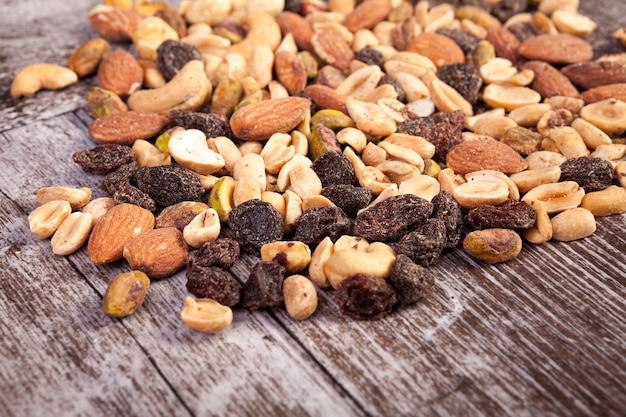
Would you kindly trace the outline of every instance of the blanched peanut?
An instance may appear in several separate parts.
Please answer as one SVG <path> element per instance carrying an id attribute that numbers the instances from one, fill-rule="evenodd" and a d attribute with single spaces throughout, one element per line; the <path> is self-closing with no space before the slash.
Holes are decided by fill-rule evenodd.
<path id="1" fill-rule="evenodd" d="M 501 117 L 495 117 L 485 118 L 480 120 L 475 123 L 474 127 L 474 131 L 476 134 L 489 136 L 499 140 L 505 133 L 508 129 L 512 127 L 517 126 L 515 122 L 511 119 L 507 117 L 503 116 Z"/>
<path id="2" fill-rule="evenodd" d="M 534 152 L 527 156 L 526 160 L 528 164 L 528 170 L 534 170 L 549 167 L 559 166 L 567 159 L 563 155 L 557 152 L 546 151 L 540 151 Z"/>
<path id="3" fill-rule="evenodd" d="M 397 126 L 394 120 L 385 114 L 381 107 L 374 103 L 365 102 L 348 97 L 346 104 L 349 114 L 356 124 L 356 127 L 365 133 L 377 137 L 390 135 L 396 132 Z"/>
<path id="4" fill-rule="evenodd" d="M 216 210 L 212 208 L 208 208 L 195 216 L 183 229 L 183 236 L 186 243 L 195 248 L 199 248 L 205 243 L 216 240 L 220 233 L 221 229 L 221 225 L 219 216 Z"/>
<path id="5" fill-rule="evenodd" d="M 604 190 L 586 193 L 581 203 L 581 207 L 587 209 L 596 217 L 605 216 L 626 212 L 626 188 L 620 186 L 612 185 Z"/>
<path id="6" fill-rule="evenodd" d="M 492 107 L 503 107 L 508 112 L 520 107 L 541 102 L 541 95 L 535 91 L 527 87 L 516 86 L 509 84 L 490 84 L 484 89 L 483 96 L 483 100 Z"/>
<path id="7" fill-rule="evenodd" d="M 299 165 L 290 170 L 289 175 L 290 185 L 290 189 L 294 191 L 303 201 L 311 197 L 321 194 L 322 189 L 322 185 L 321 181 L 313 169 L 309 166 L 303 165 Z"/>
<path id="8" fill-rule="evenodd" d="M 343 235 L 335 241 L 334 246 L 334 251 L 346 250 L 348 249 L 362 251 L 366 251 L 369 244 L 367 240 L 361 237 L 348 235 Z"/>
<path id="9" fill-rule="evenodd" d="M 497 117 L 505 117 L 505 110 L 502 108 L 497 108 L 488 110 L 470 117 L 466 117 L 465 122 L 465 128 L 471 131 L 475 131 L 475 127 L 477 123 L 485 119 L 489 119 Z"/>
<path id="10" fill-rule="evenodd" d="M 389 141 L 385 141 L 380 142 L 378 146 L 386 151 L 389 156 L 393 159 L 405 162 L 414 166 L 421 174 L 424 170 L 424 161 L 421 155 L 417 152 L 410 148 L 395 144 Z"/>
<path id="11" fill-rule="evenodd" d="M 361 273 L 377 278 L 384 279 L 390 275 L 392 266 L 395 261 L 396 255 L 392 248 L 381 242 L 373 242 L 367 247 L 366 251 L 361 251 L 349 249 L 334 252 L 326 262 L 324 267 L 324 271 L 331 285 L 335 288 L 345 279 L 350 276 Z"/>
<path id="12" fill-rule="evenodd" d="M 458 185 L 452 190 L 452 194 L 459 204 L 464 208 L 469 209 L 483 205 L 496 205 L 504 202 L 509 196 L 509 189 L 507 185 L 504 181 L 497 182 L 478 180 L 474 180 Z"/>
<path id="13" fill-rule="evenodd" d="M 387 160 L 388 155 L 386 151 L 381 147 L 371 142 L 366 145 L 361 154 L 361 159 L 364 164 L 370 166 L 375 166 Z"/>
<path id="14" fill-rule="evenodd" d="M 561 170 L 559 166 L 548 166 L 546 167 L 523 171 L 510 175 L 510 179 L 516 184 L 521 194 L 523 194 L 540 185 L 545 184 L 555 183 L 559 181 L 561 174 Z"/>
<path id="15" fill-rule="evenodd" d="M 216 301 L 211 299 L 195 299 L 189 296 L 185 298 L 183 310 L 181 312 L 181 318 L 187 327 L 197 331 L 209 333 L 216 333 L 224 330 L 229 327 L 232 322 L 233 316 L 232 310 L 227 306 L 222 305 Z"/>
<path id="16" fill-rule="evenodd" d="M 264 161 L 261 156 L 253 153 L 250 153 L 243 156 L 240 160 L 236 162 L 233 168 L 233 177 L 236 181 L 233 197 L 235 206 L 251 199 L 261 198 L 261 193 L 267 189 L 267 182 Z"/>
<path id="17" fill-rule="evenodd" d="M 620 183 L 622 187 L 626 188 L 626 161 L 622 161 L 617 163 L 614 168 L 615 173 L 619 183 Z"/>
<path id="18" fill-rule="evenodd" d="M 220 155 L 224 161 L 224 168 L 229 175 L 232 175 L 234 166 L 237 161 L 243 157 L 240 150 L 233 141 L 226 137 L 222 136 L 207 139 L 207 143 L 210 149 L 211 149 Z"/>
<path id="19" fill-rule="evenodd" d="M 336 135 L 336 138 L 339 143 L 347 145 L 354 149 L 357 153 L 361 153 L 367 144 L 367 138 L 363 132 L 358 129 L 351 127 L 341 129 Z"/>
<path id="20" fill-rule="evenodd" d="M 108 197 L 100 197 L 92 200 L 83 207 L 81 212 L 90 214 L 92 218 L 93 225 L 95 225 L 106 212 L 116 204 L 112 198 Z"/>
<path id="21" fill-rule="evenodd" d="M 393 133 L 378 144 L 385 149 L 385 145 L 382 143 L 391 144 L 414 151 L 421 156 L 423 160 L 430 159 L 435 155 L 435 146 L 430 142 L 422 137 L 401 133 Z"/>
<path id="22" fill-rule="evenodd" d="M 432 76 L 426 83 L 431 94 L 431 98 L 435 105 L 440 111 L 451 112 L 458 110 L 460 110 L 467 116 L 473 116 L 473 107 L 464 97 L 453 88 L 439 79 L 435 76 Z"/>
<path id="23" fill-rule="evenodd" d="M 538 200 L 532 200 L 528 202 L 535 210 L 536 214 L 536 218 L 534 226 L 531 228 L 523 230 L 522 233 L 525 239 L 532 243 L 537 244 L 545 243 L 551 239 L 553 234 L 552 223 L 548 213 L 545 208 L 544 204 Z"/>
<path id="24" fill-rule="evenodd" d="M 283 194 L 283 197 L 285 201 L 285 209 L 284 222 L 285 232 L 288 233 L 292 231 L 301 215 L 303 210 L 302 207 L 303 203 L 301 198 L 294 192 L 290 190 L 286 190 Z"/>
<path id="25" fill-rule="evenodd" d="M 577 131 L 582 138 L 587 147 L 591 149 L 595 149 L 602 145 L 607 145 L 612 144 L 610 137 L 604 132 L 600 129 L 589 122 L 581 118 L 577 118 L 572 122 L 571 127 Z"/>
<path id="26" fill-rule="evenodd" d="M 310 279 L 302 275 L 291 275 L 284 280 L 282 289 L 286 310 L 291 317 L 297 320 L 304 320 L 310 317 L 316 311 L 318 303 L 317 291 Z"/>
<path id="27" fill-rule="evenodd" d="M 428 175 L 421 175 L 399 184 L 398 190 L 399 194 L 412 194 L 425 199 L 429 201 L 440 192 L 441 188 L 439 181 L 435 178 Z"/>
<path id="28" fill-rule="evenodd" d="M 310 261 L 308 271 L 309 276 L 313 282 L 321 288 L 328 288 L 330 284 L 324 270 L 324 266 L 334 251 L 334 246 L 332 240 L 327 236 L 319 243 L 313 252 Z"/>
<path id="29" fill-rule="evenodd" d="M 549 133 L 549 138 L 553 140 L 561 153 L 568 159 L 589 155 L 589 151 L 582 137 L 574 128 L 567 126 L 560 127 L 551 129 Z"/>
<path id="30" fill-rule="evenodd" d="M 71 214 L 72 210 L 70 203 L 64 200 L 54 200 L 43 204 L 31 212 L 28 217 L 30 231 L 39 239 L 46 239 L 53 235 L 64 220 Z"/>
<path id="31" fill-rule="evenodd" d="M 594 216 L 589 210 L 581 207 L 577 207 L 563 211 L 551 219 L 553 231 L 553 239 L 560 241 L 570 241 L 580 239 L 589 236 L 595 232 L 596 228 L 596 224 Z"/>
<path id="32" fill-rule="evenodd" d="M 511 111 L 508 117 L 515 121 L 519 126 L 526 127 L 532 127 L 536 126 L 539 121 L 544 114 L 552 109 L 550 105 L 546 103 L 535 103 L 522 106 L 516 108 Z"/>
<path id="33" fill-rule="evenodd" d="M 209 148 L 205 134 L 201 130 L 195 129 L 180 130 L 174 131 L 168 142 L 168 152 L 176 162 L 188 169 L 201 175 L 209 175 L 215 173 L 224 167 L 225 162 L 222 156 Z"/>
<path id="34" fill-rule="evenodd" d="M 283 133 L 274 133 L 267 141 L 260 154 L 264 158 L 266 172 L 273 174 L 278 174 L 283 166 L 295 156 L 296 152 L 295 147 L 290 145 L 292 137 L 291 135 Z"/>
<path id="35" fill-rule="evenodd" d="M 598 146 L 595 150 L 591 155 L 593 157 L 604 159 L 614 164 L 618 163 L 620 161 L 626 160 L 626 145 L 622 144 L 612 143 L 611 144 L 603 145 Z"/>
<path id="36" fill-rule="evenodd" d="M 503 173 L 499 171 L 493 170 L 480 170 L 465 175 L 465 179 L 469 182 L 476 181 L 484 181 L 496 183 L 502 182 L 505 183 L 509 191 L 509 195 L 508 198 L 512 199 L 519 200 L 520 196 L 519 190 L 516 184 L 510 177 Z"/>
<path id="37" fill-rule="evenodd" d="M 615 99 L 608 99 L 589 104 L 583 107 L 580 112 L 580 117 L 594 125 L 609 135 L 617 135 L 623 133 L 626 129 L 626 103 Z"/>
<path id="38" fill-rule="evenodd" d="M 367 166 L 360 171 L 360 175 L 357 175 L 358 180 L 361 187 L 368 189 L 372 194 L 372 195 L 377 196 L 383 192 L 391 183 L 390 179 L 379 169 L 376 167 L 371 166 Z"/>
<path id="39" fill-rule="evenodd" d="M 578 207 L 583 199 L 585 192 L 575 181 L 564 181 L 562 182 L 539 185 L 525 194 L 521 200 L 528 202 L 534 200 L 538 200 L 543 203 L 547 212 L 551 214 Z"/>
<path id="40" fill-rule="evenodd" d="M 295 154 L 293 158 L 289 162 L 285 163 L 278 174 L 277 181 L 277 189 L 282 192 L 286 191 L 290 184 L 290 174 L 291 170 L 298 166 L 305 166 L 309 167 L 312 165 L 312 161 L 307 157 L 303 155 L 299 154 Z"/>
<path id="41" fill-rule="evenodd" d="M 421 171 L 415 166 L 409 163 L 397 160 L 388 160 L 381 163 L 376 166 L 389 180 L 398 185 L 404 182 L 415 178 L 421 175 Z M 422 169 L 423 171 L 423 164 Z"/>
<path id="42" fill-rule="evenodd" d="M 139 167 L 151 167 L 165 165 L 171 165 L 171 156 L 166 152 L 162 152 L 155 146 L 151 143 L 145 140 L 140 139 L 133 142 L 132 149 L 136 161 Z"/>
<path id="43" fill-rule="evenodd" d="M 277 209 L 283 218 L 285 217 L 286 209 L 286 204 L 283 195 L 277 192 L 271 191 L 264 191 L 261 195 L 261 200 L 269 203 Z"/>
<path id="44" fill-rule="evenodd" d="M 93 225 L 92 214 L 81 212 L 73 212 L 60 224 L 51 239 L 52 250 L 55 255 L 64 256 L 73 253 L 82 247 L 89 237 Z"/>
<path id="45" fill-rule="evenodd" d="M 330 207 L 336 205 L 329 199 L 321 195 L 317 195 L 306 198 L 302 203 L 302 210 L 305 211 L 310 208 L 319 207 Z"/>
<path id="46" fill-rule="evenodd" d="M 43 205 L 48 202 L 58 200 L 63 200 L 69 202 L 72 210 L 75 210 L 80 208 L 87 204 L 91 200 L 92 193 L 91 189 L 87 187 L 81 187 L 80 189 L 68 187 L 53 186 L 51 187 L 43 187 L 38 190 L 36 196 L 38 202 Z"/>
<path id="47" fill-rule="evenodd" d="M 265 244 L 261 248 L 261 259 L 264 261 L 271 261 L 276 262 L 285 267 L 287 273 L 293 273 L 302 271 L 308 266 L 311 260 L 311 251 L 308 245 L 299 241 L 277 241 Z"/>

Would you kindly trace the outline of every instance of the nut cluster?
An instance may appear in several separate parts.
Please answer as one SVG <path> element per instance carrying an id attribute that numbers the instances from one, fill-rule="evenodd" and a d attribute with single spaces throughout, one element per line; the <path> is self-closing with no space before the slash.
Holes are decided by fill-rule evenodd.
<path id="1" fill-rule="evenodd" d="M 72 254 L 89 239 L 88 252 L 94 263 L 106 263 L 126 258 L 131 268 L 155 280 L 171 275 L 188 263 L 188 288 L 213 297 L 186 298 L 182 319 L 191 328 L 212 333 L 227 328 L 232 320 L 231 307 L 259 308 L 283 305 L 294 319 L 307 319 L 317 308 L 317 288 L 335 288 L 340 311 L 359 319 L 381 318 L 399 305 L 415 303 L 432 292 L 435 283 L 427 269 L 441 254 L 458 247 L 486 263 L 505 262 L 518 256 L 525 242 L 569 241 L 586 237 L 596 231 L 596 217 L 626 212 L 626 53 L 597 57 L 586 38 L 597 25 L 579 12 L 577 0 L 540 0 L 526 9 L 526 2 L 484 1 L 456 6 L 440 2 L 391 0 L 323 1 L 185 0 L 177 10 L 162 2 L 110 0 L 92 10 L 87 19 L 100 36 L 76 48 L 65 69 L 38 63 L 17 73 L 10 91 L 14 98 L 33 94 L 41 88 L 59 89 L 95 73 L 98 82 L 86 98 L 94 119 L 88 132 L 99 145 L 74 157 L 86 171 L 104 174 L 103 188 L 111 197 L 90 202 L 91 190 L 51 187 L 38 191 L 40 206 L 28 216 L 32 232 L 41 239 L 51 237 L 54 254 Z M 198 259 L 226 245 L 220 240 L 232 232 L 243 250 L 262 259 L 243 286 L 231 277 L 227 267 Z M 623 29 L 613 34 L 626 45 Z M 225 306 L 214 299 L 231 300 Z"/>

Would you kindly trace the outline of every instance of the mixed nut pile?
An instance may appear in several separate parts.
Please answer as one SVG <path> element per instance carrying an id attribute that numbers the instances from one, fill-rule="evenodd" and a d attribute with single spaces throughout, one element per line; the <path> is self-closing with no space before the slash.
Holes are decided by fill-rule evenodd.
<path id="1" fill-rule="evenodd" d="M 626 53 L 596 57 L 586 38 L 597 25 L 578 11 L 578 0 L 460 0 L 452 2 L 391 0 L 186 0 L 176 9 L 164 2 L 109 0 L 91 10 L 87 19 L 100 36 L 77 47 L 66 67 L 40 63 L 20 70 L 10 89 L 14 98 L 33 94 L 42 88 L 60 89 L 96 73 L 97 83 L 86 96 L 94 119 L 88 131 L 97 145 L 72 155 L 84 171 L 103 175 L 102 188 L 110 197 L 92 199 L 90 188 L 46 187 L 36 192 L 40 206 L 29 215 L 30 229 L 40 239 L 50 238 L 54 254 L 69 255 L 87 243 L 87 253 L 96 265 L 126 260 L 131 270 L 113 278 L 103 300 L 104 313 L 118 318 L 133 313 L 142 303 L 151 281 L 168 277 L 186 266 L 187 293 L 181 317 L 188 327 L 215 333 L 229 327 L 235 307 L 251 309 L 282 307 L 296 320 L 311 317 L 317 306 L 317 289 L 333 288 L 340 311 L 358 319 L 376 319 L 430 295 L 436 282 L 428 269 L 442 254 L 461 246 L 469 255 L 489 263 L 505 262 L 519 255 L 524 241 L 536 244 L 585 238 L 596 230 L 596 217 L 626 212 L 626 59 Z M 242 284 L 229 271 L 244 253 L 260 258 Z M 613 33 L 626 46 L 623 29 Z"/>

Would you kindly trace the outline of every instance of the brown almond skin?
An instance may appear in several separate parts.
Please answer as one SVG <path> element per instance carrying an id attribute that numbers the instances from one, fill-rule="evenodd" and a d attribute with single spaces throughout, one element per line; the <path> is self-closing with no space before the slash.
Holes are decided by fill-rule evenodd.
<path id="1" fill-rule="evenodd" d="M 591 88 L 585 91 L 581 94 L 581 98 L 585 101 L 586 104 L 589 104 L 608 99 L 613 98 L 626 102 L 626 83 L 615 83 Z"/>
<path id="2" fill-rule="evenodd" d="M 383 20 L 388 16 L 392 9 L 390 0 L 366 0 L 355 7 L 353 11 L 346 16 L 342 24 L 353 33 L 360 29 L 370 29 Z"/>
<path id="3" fill-rule="evenodd" d="M 518 51 L 522 56 L 530 60 L 538 60 L 547 62 L 553 64 L 569 64 L 582 62 L 591 60 L 593 57 L 593 50 L 591 44 L 582 39 L 572 35 L 562 33 L 558 34 L 544 34 L 528 39 L 520 44 Z"/>
<path id="4" fill-rule="evenodd" d="M 144 17 L 134 10 L 111 6 L 112 7 L 97 11 L 89 14 L 87 18 L 92 27 L 104 38 L 109 41 L 115 43 L 129 43 L 132 39 L 132 35 L 139 23 Z"/>
<path id="5" fill-rule="evenodd" d="M 555 96 L 564 96 L 578 98 L 580 95 L 577 88 L 557 69 L 546 62 L 533 60 L 535 61 L 529 61 L 523 65 L 522 69 L 531 69 L 534 73 L 534 78 L 530 86 L 544 98 Z"/>
<path id="6" fill-rule="evenodd" d="M 346 115 L 348 112 L 346 104 L 346 97 L 336 92 L 336 90 L 327 86 L 319 84 L 313 84 L 306 87 L 304 91 L 319 108 L 326 109 L 332 109 L 340 111 Z"/>
<path id="7" fill-rule="evenodd" d="M 316 32 L 313 36 L 311 41 L 314 49 L 314 53 L 318 55 L 321 60 L 345 73 L 350 72 L 350 65 L 354 57 L 354 53 L 345 40 L 343 36 L 338 30 L 332 29 L 323 29 Z"/>
<path id="8" fill-rule="evenodd" d="M 114 262 L 123 258 L 123 251 L 125 243 L 140 234 L 141 232 L 152 229 L 155 223 L 155 217 L 151 212 L 138 206 L 126 203 L 122 203 L 111 208 L 95 225 L 90 236 L 87 248 L 88 254 L 94 263 L 99 264 L 104 264 Z"/>
<path id="9" fill-rule="evenodd" d="M 425 32 L 410 40 L 406 50 L 409 52 L 416 52 L 429 58 L 439 68 L 445 65 L 465 62 L 465 56 L 461 48 L 451 39 L 443 35 L 437 33 Z"/>
<path id="10" fill-rule="evenodd" d="M 246 141 L 256 141 L 265 140 L 275 133 L 287 133 L 294 129 L 305 117 L 310 110 L 311 101 L 301 97 L 284 97 L 286 98 L 271 99 L 247 105 L 235 111 L 230 118 L 230 125 L 233 132 L 237 138 Z"/>
<path id="11" fill-rule="evenodd" d="M 305 65 L 302 60 L 300 60 L 296 54 L 286 51 L 280 51 L 275 54 L 274 68 L 277 78 L 285 87 L 291 95 L 296 95 L 302 91 L 306 86 L 308 78 Z"/>
<path id="12" fill-rule="evenodd" d="M 626 64 L 620 62 L 610 61 L 602 61 L 598 62 L 586 62 L 573 64 L 566 66 L 561 69 L 562 73 L 572 81 L 576 85 L 584 89 L 588 89 L 610 84 L 622 83 L 626 83 Z"/>
<path id="13" fill-rule="evenodd" d="M 462 175 L 481 170 L 495 170 L 507 174 L 511 174 L 519 172 L 527 168 L 528 164 L 526 160 L 519 155 L 513 148 L 506 144 L 493 139 L 485 138 L 461 142 L 453 147 L 446 156 L 446 165 L 456 173 Z"/>
<path id="14" fill-rule="evenodd" d="M 301 49 L 309 51 L 314 51 L 311 43 L 311 39 L 313 35 L 313 31 L 310 23 L 303 16 L 289 11 L 286 11 L 277 16 L 276 20 L 280 27 L 283 34 L 284 35 L 291 33 L 298 47 Z"/>
<path id="15" fill-rule="evenodd" d="M 107 53 L 102 59 L 97 71 L 97 83 L 99 87 L 113 92 L 121 97 L 126 97 L 141 88 L 144 76 L 144 71 L 133 55 L 126 51 L 121 49 Z"/>
<path id="16" fill-rule="evenodd" d="M 168 117 L 160 114 L 149 112 L 131 110 L 131 111 L 117 113 L 102 117 L 94 120 L 90 126 L 89 133 L 94 140 L 100 143 L 107 143 L 127 145 L 131 145 L 137 140 L 142 139 L 146 140 L 159 134 L 165 129 L 169 122 Z"/>
<path id="17" fill-rule="evenodd" d="M 186 264 L 188 256 L 188 246 L 184 239 L 182 232 L 174 227 L 165 227 L 156 229 L 146 230 L 135 237 L 127 241 L 123 249 L 123 255 L 130 265 L 131 269 L 142 271 L 151 279 L 155 279 L 164 278 L 172 275 L 179 270 Z"/>
<path id="18" fill-rule="evenodd" d="M 521 43 L 515 35 L 508 29 L 504 27 L 499 27 L 488 31 L 486 40 L 492 43 L 498 57 L 504 58 L 510 60 L 516 67 L 523 63 L 524 59 L 520 54 L 518 50 Z"/>

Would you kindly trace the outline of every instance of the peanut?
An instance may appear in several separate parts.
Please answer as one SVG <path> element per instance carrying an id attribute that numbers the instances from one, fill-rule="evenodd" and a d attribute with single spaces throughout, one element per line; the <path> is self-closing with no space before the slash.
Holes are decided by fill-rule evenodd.
<path id="1" fill-rule="evenodd" d="M 318 301 L 317 293 L 314 285 L 308 278 L 302 275 L 291 275 L 284 280 L 283 285 L 283 294 L 286 310 L 291 317 L 297 320 L 304 320 L 310 317 L 317 309 Z"/>

